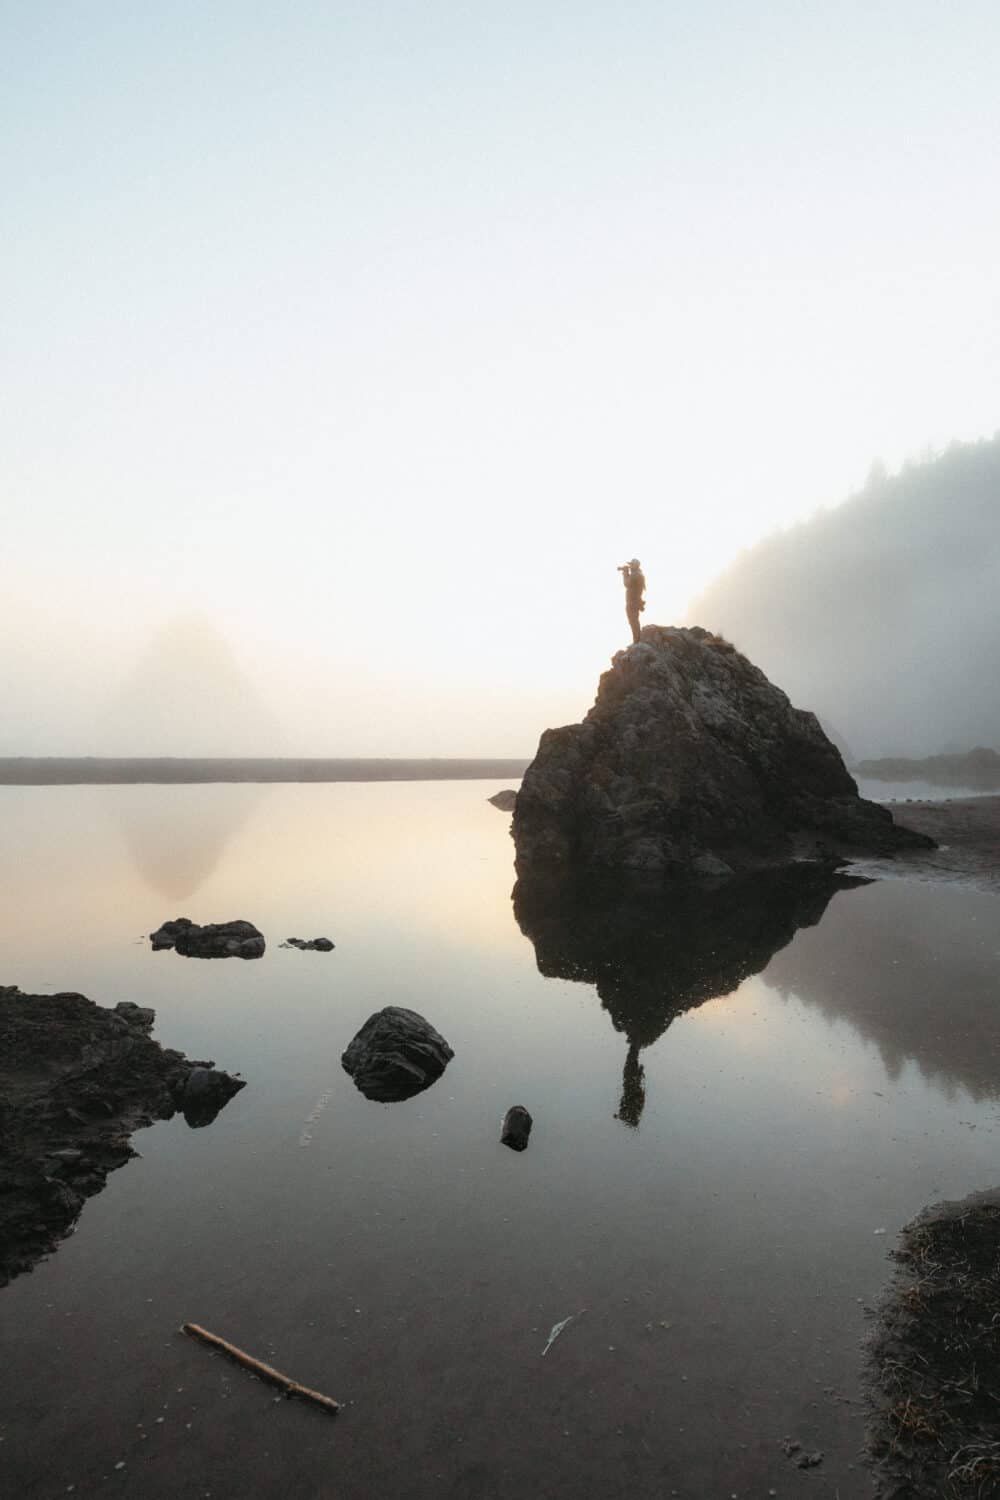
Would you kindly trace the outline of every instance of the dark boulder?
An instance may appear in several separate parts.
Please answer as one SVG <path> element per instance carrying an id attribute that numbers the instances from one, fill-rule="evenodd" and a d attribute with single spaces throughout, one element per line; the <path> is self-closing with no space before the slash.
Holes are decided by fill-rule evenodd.
<path id="1" fill-rule="evenodd" d="M 342 1055 L 342 1066 L 353 1078 L 358 1089 L 368 1098 L 384 1102 L 398 1101 L 411 1097 L 427 1088 L 441 1076 L 454 1053 L 442 1036 L 420 1014 L 401 1007 L 387 1007 L 369 1017 Z"/>
<path id="2" fill-rule="evenodd" d="M 245 1081 L 208 1065 L 196 1065 L 187 1078 L 179 1100 L 186 1123 L 194 1129 L 209 1125 L 231 1098 L 245 1086 Z"/>
<path id="3" fill-rule="evenodd" d="M 501 1143 L 516 1151 L 520 1152 L 526 1149 L 533 1123 L 531 1115 L 523 1105 L 515 1105 L 508 1110 L 502 1123 Z"/>
<path id="4" fill-rule="evenodd" d="M 639 642 L 616 654 L 600 681 L 596 702 L 582 723 L 546 731 L 517 796 L 512 826 L 519 875 L 545 866 L 578 872 L 617 869 L 711 878 L 805 861 L 838 864 L 853 856 L 929 846 L 925 837 L 897 826 L 888 810 L 862 799 L 839 754 L 812 713 L 792 707 L 787 697 L 729 643 L 698 627 L 683 629 L 651 625 L 644 628 Z"/>
<path id="5" fill-rule="evenodd" d="M 170 948 L 183 955 L 204 958 L 240 957 L 246 960 L 263 956 L 266 946 L 264 937 L 252 923 L 242 920 L 200 926 L 185 917 L 166 922 L 149 936 L 154 951 Z"/>
<path id="6" fill-rule="evenodd" d="M 289 937 L 280 946 L 284 948 L 293 948 L 305 951 L 308 950 L 326 952 L 332 951 L 335 946 L 331 939 L 320 937 L 309 940 L 293 937 Z"/>

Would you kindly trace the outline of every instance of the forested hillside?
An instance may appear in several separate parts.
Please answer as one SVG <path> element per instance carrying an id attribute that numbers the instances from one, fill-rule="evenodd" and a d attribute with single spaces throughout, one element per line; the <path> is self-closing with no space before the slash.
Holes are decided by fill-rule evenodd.
<path id="1" fill-rule="evenodd" d="M 953 446 L 940 456 L 906 468 L 893 479 L 874 474 L 863 491 L 843 504 L 763 541 L 743 554 L 692 604 L 688 620 L 725 634 L 801 706 L 813 708 L 856 757 L 895 754 L 920 755 L 981 745 L 1000 746 L 1000 608 L 1000 433 L 989 441 Z"/>

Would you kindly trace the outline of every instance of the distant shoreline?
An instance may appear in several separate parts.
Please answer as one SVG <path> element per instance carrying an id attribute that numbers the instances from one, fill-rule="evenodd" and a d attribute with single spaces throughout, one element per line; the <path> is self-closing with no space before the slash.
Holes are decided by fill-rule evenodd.
<path id="1" fill-rule="evenodd" d="M 851 768 L 852 774 L 871 780 L 904 782 L 911 781 L 923 781 L 942 786 L 952 786 L 988 790 L 1000 790 L 1000 755 L 993 748 L 980 747 L 960 754 L 945 754 L 918 759 L 895 757 L 860 761 Z"/>
<path id="2" fill-rule="evenodd" d="M 119 757 L 0 757 L 0 786 L 232 783 L 288 783 L 510 779 L 522 777 L 530 759 L 357 758 Z"/>

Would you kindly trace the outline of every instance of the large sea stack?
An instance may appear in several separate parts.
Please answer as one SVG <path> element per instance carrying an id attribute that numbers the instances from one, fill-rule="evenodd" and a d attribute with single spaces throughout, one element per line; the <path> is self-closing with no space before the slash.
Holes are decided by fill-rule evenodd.
<path id="1" fill-rule="evenodd" d="M 928 847 L 932 840 L 897 826 L 888 810 L 862 799 L 840 755 L 813 713 L 794 708 L 785 694 L 728 642 L 702 629 L 648 626 L 642 630 L 640 641 L 617 653 L 601 678 L 595 703 L 582 723 L 546 731 L 518 794 L 512 827 L 519 875 L 561 871 L 581 874 L 620 869 L 655 871 L 667 876 L 724 877 L 738 872 L 808 861 L 840 863 L 851 856 L 892 854 L 904 848 Z"/>

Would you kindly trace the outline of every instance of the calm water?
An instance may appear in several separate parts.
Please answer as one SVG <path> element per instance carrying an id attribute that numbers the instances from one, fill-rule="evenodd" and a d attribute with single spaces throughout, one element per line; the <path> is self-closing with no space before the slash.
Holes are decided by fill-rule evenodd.
<path id="1" fill-rule="evenodd" d="M 996 795 L 996 789 L 953 786 L 918 780 L 904 781 L 886 781 L 867 778 L 856 778 L 861 797 L 878 802 L 898 802 L 927 800 L 932 801 L 954 800 L 972 797 Z"/>
<path id="2" fill-rule="evenodd" d="M 156 1007 L 158 1039 L 245 1075 L 250 1083 L 208 1129 L 190 1130 L 179 1116 L 135 1136 L 142 1157 L 112 1176 L 56 1255 L 0 1293 L 0 1493 L 26 1497 L 107 1493 L 132 1497 L 564 1497 L 865 1495 L 859 1379 L 865 1303 L 881 1290 L 896 1229 L 927 1203 L 1000 1182 L 1000 938 L 995 897 L 899 880 L 794 900 L 782 894 L 631 923 L 630 912 L 520 914 L 539 951 L 514 921 L 509 818 L 485 803 L 496 783 L 0 789 L 4 853 L 0 983 L 82 991 L 104 1005 L 127 999 Z M 417 1008 L 445 1035 L 457 1055 L 428 1093 L 394 1106 L 367 1102 L 340 1068 L 339 1054 L 368 1014 L 387 1003 Z M 203 962 L 151 951 L 141 936 L 173 916 L 256 921 L 271 945 L 260 962 Z M 184 1318 L 198 1321 L 346 1403 L 336 1422 L 273 1393 L 175 1332 Z M 537 1123 L 523 1156 L 498 1145 L 499 1118 L 511 1103 L 527 1104 Z M 808 1475 L 791 1467 L 777 1444 L 787 1435 L 827 1455 Z M 338 944 L 331 955 L 279 950 L 281 938 L 327 934 Z M 586 1308 L 543 1357 L 551 1325 Z"/>

